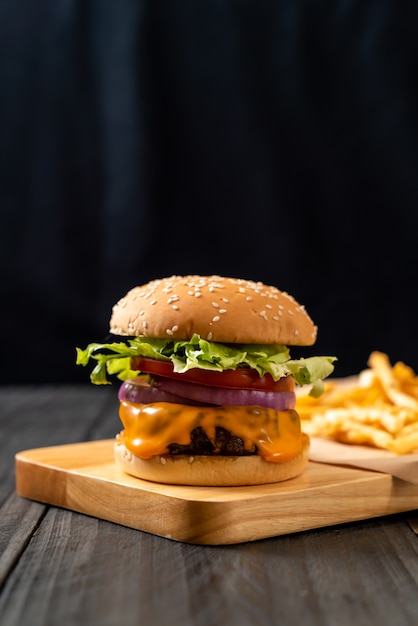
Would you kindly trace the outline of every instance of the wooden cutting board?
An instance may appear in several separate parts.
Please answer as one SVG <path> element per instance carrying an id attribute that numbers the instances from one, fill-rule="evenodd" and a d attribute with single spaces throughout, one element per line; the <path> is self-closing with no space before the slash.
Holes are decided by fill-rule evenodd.
<path id="1" fill-rule="evenodd" d="M 195 544 L 232 544 L 406 511 L 418 508 L 418 486 L 393 478 L 387 474 L 339 466 L 310 462 L 303 475 L 285 482 L 254 487 L 189 487 L 158 484 L 132 477 L 119 470 L 113 460 L 113 439 L 28 450 L 16 454 L 16 488 L 19 495 L 34 500 L 61 507 L 175 540 Z"/>

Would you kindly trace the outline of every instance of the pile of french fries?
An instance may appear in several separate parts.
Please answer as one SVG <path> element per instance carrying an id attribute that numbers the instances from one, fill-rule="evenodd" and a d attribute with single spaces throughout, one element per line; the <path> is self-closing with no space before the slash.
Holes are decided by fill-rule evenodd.
<path id="1" fill-rule="evenodd" d="M 326 381 L 324 393 L 318 399 L 302 393 L 298 394 L 296 408 L 302 420 L 302 428 L 308 435 L 329 438 L 347 444 L 367 445 L 388 450 L 399 455 L 418 451 L 418 377 L 412 368 L 399 361 L 392 366 L 387 355 L 381 352 L 376 351 L 371 353 L 367 363 L 369 367 L 360 373 L 358 377 L 344 381 Z"/>

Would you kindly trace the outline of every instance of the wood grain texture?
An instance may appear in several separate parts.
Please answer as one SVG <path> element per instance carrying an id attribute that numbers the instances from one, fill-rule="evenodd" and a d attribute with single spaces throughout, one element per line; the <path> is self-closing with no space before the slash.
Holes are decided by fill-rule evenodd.
<path id="1" fill-rule="evenodd" d="M 406 516 L 406 520 L 408 524 L 413 531 L 414 533 L 418 535 L 418 513 L 416 510 L 413 514 Z"/>
<path id="2" fill-rule="evenodd" d="M 417 622 L 418 546 L 416 538 L 397 517 L 283 536 L 258 542 L 227 546 L 199 546 L 167 541 L 158 537 L 52 507 L 10 577 L 0 600 L 0 613 L 7 626 L 52 626 L 57 623 L 78 626 L 103 626 L 148 624 L 166 626 L 167 622 L 189 626 L 214 626 L 238 623 L 243 626 L 273 625 L 348 626 L 392 625 L 411 626 Z"/>
<path id="3" fill-rule="evenodd" d="M 98 389 L 88 385 L 38 386 L 20 386 L 0 387 L 0 590 L 20 558 L 32 536 L 42 522 L 46 507 L 37 503 L 26 502 L 17 496 L 15 490 L 15 453 L 27 447 L 41 445 L 52 445 L 65 441 L 69 443 L 107 436 L 111 436 L 118 430 L 117 401 L 117 389 Z"/>
<path id="4" fill-rule="evenodd" d="M 179 541 L 200 544 L 226 544 L 242 542 L 409 510 L 418 507 L 418 488 L 411 484 L 393 479 L 386 474 L 310 462 L 302 476 L 281 483 L 251 487 L 193 487 L 157 484 L 131 477 L 116 467 L 113 458 L 113 439 L 22 451 L 16 455 L 16 491 L 24 497 L 65 508 Z"/>

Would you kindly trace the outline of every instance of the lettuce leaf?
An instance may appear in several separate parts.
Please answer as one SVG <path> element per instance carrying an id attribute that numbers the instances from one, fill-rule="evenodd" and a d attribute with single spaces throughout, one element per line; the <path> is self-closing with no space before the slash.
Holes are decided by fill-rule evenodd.
<path id="1" fill-rule="evenodd" d="M 173 363 L 173 371 L 183 373 L 194 368 L 218 371 L 248 367 L 256 370 L 261 377 L 268 372 L 275 381 L 284 376 L 292 375 L 299 386 L 312 384 L 311 394 L 317 396 L 322 392 L 323 387 L 322 380 L 333 372 L 335 357 L 312 357 L 293 360 L 290 356 L 288 347 L 282 345 L 240 344 L 228 345 L 206 341 L 198 335 L 194 335 L 189 341 L 179 341 L 140 337 L 129 339 L 125 342 L 101 343 L 91 343 L 84 349 L 77 348 L 77 364 L 87 366 L 92 359 L 96 364 L 90 375 L 91 382 L 95 384 L 110 384 L 108 377 L 116 375 L 121 381 L 136 376 L 141 373 L 130 369 L 130 358 L 134 356 L 144 356 Z"/>

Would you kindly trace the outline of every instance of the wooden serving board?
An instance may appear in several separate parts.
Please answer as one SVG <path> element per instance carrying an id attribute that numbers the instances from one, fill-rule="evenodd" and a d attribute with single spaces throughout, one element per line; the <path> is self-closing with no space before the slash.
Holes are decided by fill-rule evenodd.
<path id="1" fill-rule="evenodd" d="M 189 487 L 158 484 L 132 477 L 119 470 L 113 460 L 114 439 L 27 450 L 16 454 L 16 488 L 19 495 L 30 499 L 57 506 L 178 541 L 197 544 L 232 544 L 406 511 L 418 508 L 418 486 L 393 478 L 389 474 L 311 462 L 301 476 L 281 483 L 253 487 Z"/>

